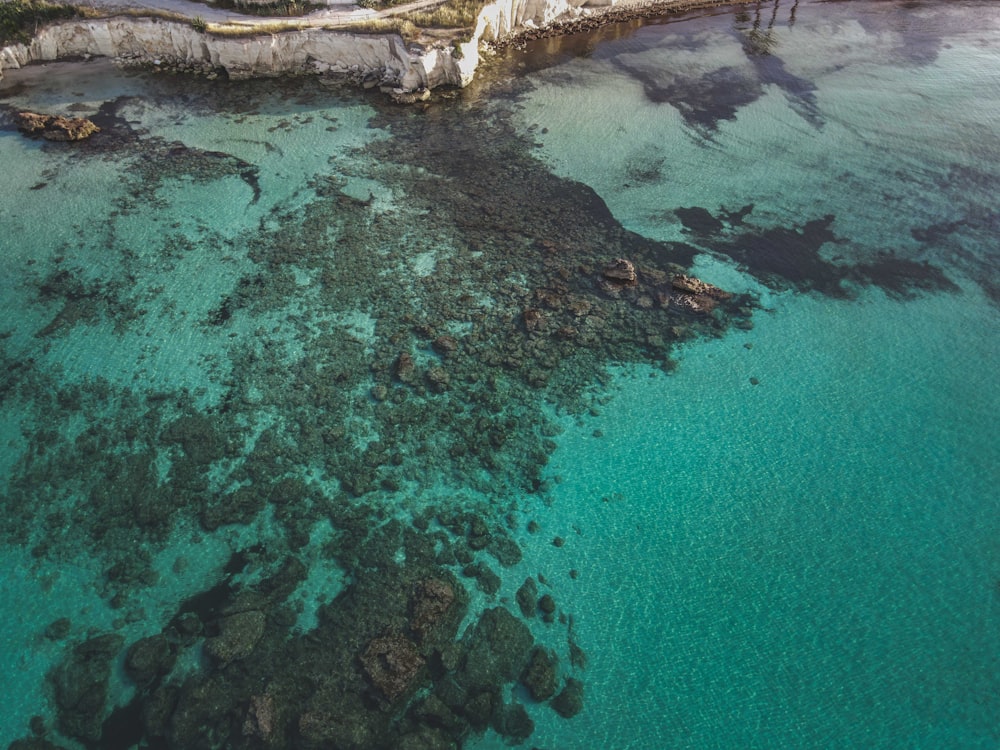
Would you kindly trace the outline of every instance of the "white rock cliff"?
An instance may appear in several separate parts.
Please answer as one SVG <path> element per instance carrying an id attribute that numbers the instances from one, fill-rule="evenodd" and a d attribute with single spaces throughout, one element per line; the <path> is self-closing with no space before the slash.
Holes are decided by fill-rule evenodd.
<path id="1" fill-rule="evenodd" d="M 445 85 L 464 86 L 471 81 L 480 60 L 480 42 L 496 41 L 523 28 L 540 28 L 559 18 L 578 13 L 581 5 L 611 5 L 609 0 L 498 0 L 483 7 L 471 40 L 456 47 L 408 48 L 399 35 L 354 34 L 346 31 L 311 28 L 243 37 L 225 37 L 200 32 L 187 23 L 127 16 L 56 23 L 40 30 L 29 45 L 19 44 L 0 49 L 0 78 L 4 69 L 17 68 L 32 62 L 87 56 L 125 57 L 226 69 L 231 78 L 281 75 L 301 71 L 356 73 L 378 76 L 383 85 L 395 86 L 408 91 Z"/>

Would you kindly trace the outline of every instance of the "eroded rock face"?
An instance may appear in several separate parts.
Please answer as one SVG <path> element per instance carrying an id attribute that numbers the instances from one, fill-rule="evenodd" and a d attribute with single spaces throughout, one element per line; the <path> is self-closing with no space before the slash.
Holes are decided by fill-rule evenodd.
<path id="1" fill-rule="evenodd" d="M 370 682 L 392 702 L 401 696 L 411 685 L 425 662 L 412 641 L 400 634 L 393 634 L 374 639 L 361 657 L 361 663 Z"/>
<path id="2" fill-rule="evenodd" d="M 630 260 L 622 258 L 617 258 L 603 269 L 602 274 L 604 278 L 615 284 L 619 284 L 625 286 L 634 286 L 637 281 L 637 275 L 635 266 Z"/>
<path id="3" fill-rule="evenodd" d="M 669 303 L 678 310 L 692 313 L 705 314 L 712 312 L 718 303 L 733 297 L 730 293 L 695 277 L 677 273 L 671 280 L 672 293 Z"/>
<path id="4" fill-rule="evenodd" d="M 39 135 L 47 140 L 54 141 L 76 141 L 83 140 L 100 131 L 99 127 L 86 118 L 68 118 L 63 116 L 42 114 L 30 112 L 20 112 L 18 116 L 18 128 L 26 135 Z"/>

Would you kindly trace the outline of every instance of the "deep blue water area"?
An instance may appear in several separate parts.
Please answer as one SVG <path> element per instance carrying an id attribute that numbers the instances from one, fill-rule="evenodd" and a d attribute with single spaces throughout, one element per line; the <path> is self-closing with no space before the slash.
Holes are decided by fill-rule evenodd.
<path id="1" fill-rule="evenodd" d="M 104 60 L 10 70 L 0 86 L 0 246 L 6 269 L 0 277 L 0 663 L 6 688 L 0 744 L 52 748 L 733 748 L 738 747 L 993 748 L 1000 744 L 1000 396 L 1000 213 L 1000 8 L 991 2 L 788 2 L 784 0 L 620 24 L 577 36 L 535 41 L 492 62 L 472 87 L 402 109 L 323 78 L 229 83 L 119 70 Z M 16 131 L 17 111 L 91 116 L 102 132 L 74 145 L 28 139 Z"/>

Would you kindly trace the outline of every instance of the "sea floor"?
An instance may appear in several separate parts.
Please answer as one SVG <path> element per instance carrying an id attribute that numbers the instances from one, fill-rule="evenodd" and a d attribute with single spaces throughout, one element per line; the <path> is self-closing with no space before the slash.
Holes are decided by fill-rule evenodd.
<path id="1" fill-rule="evenodd" d="M 1000 742 L 1000 448 L 993 424 L 1000 405 L 1000 258 L 995 197 L 1000 189 L 1000 13 L 991 2 L 770 3 L 615 26 L 577 37 L 540 41 L 494 62 L 476 85 L 419 108 L 399 108 L 322 80 L 215 82 L 117 70 L 109 62 L 54 64 L 8 72 L 0 87 L 0 250 L 0 494 L 0 655 L 8 696 L 0 712 L 0 745 L 34 735 L 61 747 L 643 748 L 816 747 L 992 748 Z M 84 144 L 24 139 L 13 124 L 20 109 L 90 116 L 103 130 Z M 713 285 L 692 293 L 688 275 Z"/>

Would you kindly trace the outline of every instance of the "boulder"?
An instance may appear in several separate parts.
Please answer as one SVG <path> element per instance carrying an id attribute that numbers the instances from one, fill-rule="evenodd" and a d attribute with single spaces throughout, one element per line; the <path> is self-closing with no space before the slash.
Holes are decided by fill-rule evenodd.
<path id="1" fill-rule="evenodd" d="M 415 375 L 415 363 L 411 354 L 407 352 L 401 352 L 398 356 L 394 368 L 395 374 L 398 380 L 404 383 L 412 383 Z"/>
<path id="2" fill-rule="evenodd" d="M 671 284 L 674 289 L 685 294 L 698 295 L 704 295 L 719 300 L 729 299 L 732 295 L 717 287 L 694 277 L 682 274 L 677 274 L 671 279 Z"/>
<path id="3" fill-rule="evenodd" d="M 252 695 L 243 727 L 243 735 L 249 737 L 256 737 L 266 742 L 271 740 L 274 735 L 276 727 L 276 711 L 274 697 L 269 693 Z"/>
<path id="4" fill-rule="evenodd" d="M 474 563 L 464 567 L 462 572 L 464 576 L 475 578 L 478 586 L 482 591 L 488 595 L 494 595 L 501 589 L 501 578 L 483 563 Z"/>
<path id="5" fill-rule="evenodd" d="M 501 606 L 485 610 L 475 626 L 464 639 L 467 649 L 463 666 L 456 675 L 456 679 L 473 695 L 482 691 L 493 692 L 506 683 L 516 680 L 521 674 L 534 641 L 526 625 Z"/>
<path id="6" fill-rule="evenodd" d="M 545 322 L 545 317 L 540 310 L 531 308 L 523 310 L 522 317 L 525 328 L 529 333 L 537 331 L 543 327 Z"/>
<path id="7" fill-rule="evenodd" d="M 681 312 L 697 314 L 708 314 L 712 312 L 720 301 L 730 299 L 733 295 L 695 277 L 679 274 L 671 278 L 671 293 L 668 298 L 668 303 L 671 308 Z"/>
<path id="8" fill-rule="evenodd" d="M 442 335 L 433 340 L 431 345 L 433 350 L 438 354 L 442 356 L 448 356 L 455 353 L 458 348 L 458 342 L 454 337 L 447 335 Z"/>
<path id="9" fill-rule="evenodd" d="M 497 733 L 511 740 L 511 744 L 524 742 L 534 731 L 534 723 L 523 706 L 516 703 L 505 707 L 500 711 L 494 712 L 493 727 Z"/>
<path id="10" fill-rule="evenodd" d="M 602 276 L 606 279 L 614 284 L 624 286 L 634 286 L 637 282 L 638 277 L 634 264 L 629 260 L 622 258 L 617 258 L 608 265 L 602 270 Z"/>

